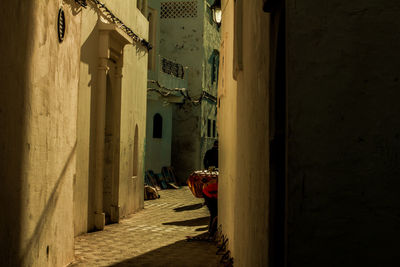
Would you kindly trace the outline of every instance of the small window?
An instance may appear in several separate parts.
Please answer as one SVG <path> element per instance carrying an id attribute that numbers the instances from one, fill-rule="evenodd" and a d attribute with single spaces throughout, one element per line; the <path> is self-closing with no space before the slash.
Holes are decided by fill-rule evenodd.
<path id="1" fill-rule="evenodd" d="M 158 113 L 157 112 L 154 116 L 153 121 L 153 138 L 162 138 L 162 116 Z"/>
<path id="2" fill-rule="evenodd" d="M 209 118 L 207 121 L 207 137 L 211 137 L 211 121 Z"/>
<path id="3" fill-rule="evenodd" d="M 218 50 L 214 50 L 213 52 L 212 59 L 211 80 L 212 83 L 218 82 L 219 68 L 219 52 Z"/>
<path id="4" fill-rule="evenodd" d="M 216 136 L 216 122 L 217 121 L 213 120 L 213 135 L 214 139 Z"/>

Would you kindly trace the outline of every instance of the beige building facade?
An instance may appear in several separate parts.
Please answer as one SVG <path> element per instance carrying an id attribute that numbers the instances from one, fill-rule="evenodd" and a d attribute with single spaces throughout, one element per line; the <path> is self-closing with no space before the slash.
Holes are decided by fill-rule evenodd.
<path id="1" fill-rule="evenodd" d="M 74 259 L 74 236 L 91 230 L 102 229 L 105 223 L 116 222 L 121 218 L 143 207 L 143 166 L 145 127 L 147 68 L 147 47 L 148 23 L 144 15 L 138 10 L 136 1 L 104 1 L 107 10 L 94 0 L 84 1 L 13 1 L 2 4 L 0 34 L 5 41 L 0 46 L 4 52 L 1 64 L 0 117 L 0 184 L 4 192 L 0 198 L 6 210 L 0 220 L 0 235 L 1 241 L 0 266 L 66 266 Z M 108 11 L 121 20 L 132 32 L 123 29 L 117 20 L 112 23 L 104 17 Z"/>
<path id="2" fill-rule="evenodd" d="M 105 223 L 118 222 L 120 218 L 132 213 L 143 207 L 143 175 L 146 110 L 147 64 L 147 49 L 141 44 L 136 42 L 121 28 L 121 24 L 112 23 L 107 19 L 108 11 L 92 4 L 86 10 L 82 18 L 80 75 L 78 115 L 77 172 L 74 187 L 75 235 L 91 230 L 102 229 Z M 146 18 L 137 7 L 135 1 L 105 1 L 106 7 L 126 25 L 140 37 L 147 39 L 148 33 L 148 23 Z"/>

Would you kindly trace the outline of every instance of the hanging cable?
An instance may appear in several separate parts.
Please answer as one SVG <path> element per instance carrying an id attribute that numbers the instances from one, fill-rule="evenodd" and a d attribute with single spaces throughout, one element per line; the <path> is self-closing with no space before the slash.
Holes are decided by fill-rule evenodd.
<path id="1" fill-rule="evenodd" d="M 91 0 L 100 11 L 101 11 L 108 20 L 114 23 L 120 27 L 123 31 L 135 41 L 139 43 L 145 47 L 148 51 L 152 49 L 152 47 L 150 43 L 146 40 L 138 35 L 131 29 L 125 24 L 106 7 L 104 3 L 103 3 L 98 0 Z M 79 0 L 75 0 L 81 2 L 85 2 L 87 1 Z"/>
<path id="2" fill-rule="evenodd" d="M 217 103 L 217 98 L 214 96 L 205 91 L 202 91 L 202 93 L 198 99 L 193 99 L 189 94 L 189 93 L 186 88 L 176 88 L 170 89 L 163 86 L 157 81 L 153 80 L 149 80 L 148 82 L 156 84 L 158 88 L 148 88 L 147 92 L 156 92 L 160 94 L 161 96 L 166 97 L 170 96 L 174 93 L 178 92 L 183 96 L 184 100 L 184 102 L 194 104 L 192 105 L 196 106 L 200 105 L 203 100 L 206 100 L 215 104 Z"/>

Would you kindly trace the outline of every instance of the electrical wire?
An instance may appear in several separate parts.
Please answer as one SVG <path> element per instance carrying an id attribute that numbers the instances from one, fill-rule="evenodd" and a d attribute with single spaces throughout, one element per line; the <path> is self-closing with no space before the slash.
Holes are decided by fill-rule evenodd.
<path id="1" fill-rule="evenodd" d="M 167 88 L 163 86 L 157 81 L 153 80 L 150 80 L 147 82 L 154 83 L 159 87 L 157 88 L 148 88 L 147 91 L 150 92 L 156 92 L 160 94 L 161 96 L 166 97 L 170 96 L 174 93 L 178 92 L 183 96 L 185 104 L 186 103 L 190 103 L 196 106 L 200 105 L 203 100 L 205 100 L 211 102 L 215 104 L 217 103 L 217 98 L 214 96 L 205 91 L 202 91 L 202 93 L 199 98 L 195 99 L 192 98 L 186 88 L 172 88 L 174 89 Z"/>
<path id="2" fill-rule="evenodd" d="M 148 41 L 141 37 L 125 24 L 115 15 L 106 7 L 106 5 L 98 0 L 90 0 L 104 15 L 108 20 L 114 23 L 120 27 L 123 31 L 135 41 L 139 43 L 145 47 L 148 51 L 152 49 L 151 45 Z M 74 0 L 82 6 L 85 7 L 87 6 L 86 1 L 87 0 Z"/>

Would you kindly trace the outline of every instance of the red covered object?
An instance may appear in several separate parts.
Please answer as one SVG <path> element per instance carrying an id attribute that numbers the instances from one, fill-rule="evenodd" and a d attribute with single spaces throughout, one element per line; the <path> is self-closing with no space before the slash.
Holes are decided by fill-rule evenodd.
<path id="1" fill-rule="evenodd" d="M 187 183 L 191 191 L 195 197 L 200 198 L 204 198 L 203 194 L 207 195 L 208 197 L 217 198 L 218 182 L 218 171 L 209 171 L 205 170 L 203 171 L 196 171 L 192 173 L 189 177 L 187 181 Z"/>
<path id="2" fill-rule="evenodd" d="M 210 198 L 218 198 L 218 183 L 216 182 L 212 183 L 206 184 L 203 186 L 203 194 L 209 197 Z"/>

